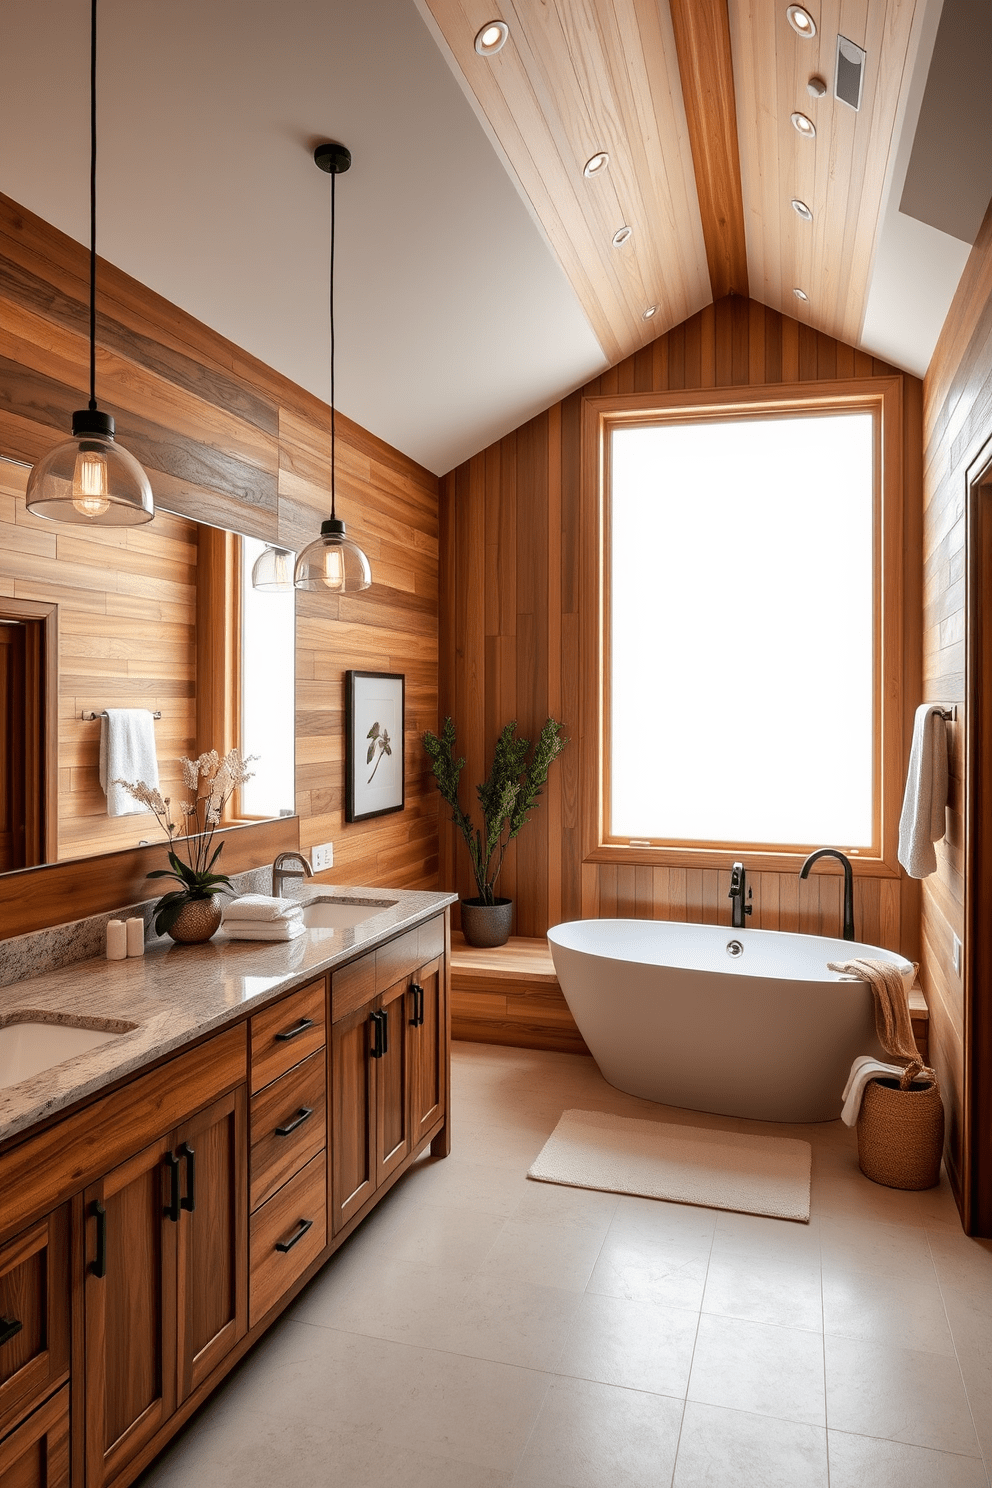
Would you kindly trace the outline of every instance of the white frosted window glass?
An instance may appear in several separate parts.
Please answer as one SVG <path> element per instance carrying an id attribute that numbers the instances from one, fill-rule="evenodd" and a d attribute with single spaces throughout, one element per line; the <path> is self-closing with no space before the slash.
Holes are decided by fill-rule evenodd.
<path id="1" fill-rule="evenodd" d="M 255 539 L 242 537 L 242 749 L 260 757 L 250 768 L 256 773 L 241 790 L 241 809 L 246 816 L 273 817 L 295 813 L 294 761 L 295 757 L 295 591 L 285 594 L 253 589 L 251 581 L 252 566 L 266 545 Z"/>
<path id="2" fill-rule="evenodd" d="M 608 836 L 775 846 L 871 847 L 873 824 L 873 419 L 869 413 L 832 416 L 785 416 L 616 428 L 611 435 L 610 651 L 608 685 L 611 751 Z"/>

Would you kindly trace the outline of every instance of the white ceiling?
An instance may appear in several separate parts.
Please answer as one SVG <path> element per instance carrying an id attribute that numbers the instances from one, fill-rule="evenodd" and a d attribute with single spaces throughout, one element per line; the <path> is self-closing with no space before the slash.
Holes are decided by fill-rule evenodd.
<path id="1" fill-rule="evenodd" d="M 323 139 L 339 139 L 353 151 L 353 169 L 337 183 L 337 392 L 340 411 L 437 473 L 445 472 L 604 368 L 606 359 L 562 271 L 410 0 L 100 0 L 99 248 L 101 255 L 323 399 L 329 396 L 327 306 L 330 179 L 312 163 L 312 148 Z M 0 190 L 80 241 L 88 241 L 88 3 L 80 0 L 0 0 Z"/>
<path id="2" fill-rule="evenodd" d="M 328 397 L 327 275 L 329 182 L 311 161 L 314 144 L 333 137 L 351 148 L 355 166 L 338 183 L 338 406 L 345 414 L 437 473 L 444 472 L 603 369 L 607 360 L 556 254 L 435 24 L 425 22 L 426 0 L 100 0 L 100 254 L 323 399 Z M 88 239 L 88 19 L 87 0 L 0 0 L 0 190 L 81 241 Z M 988 0 L 921 0 L 901 101 L 860 344 L 918 375 L 924 371 L 968 253 L 968 245 L 900 210 L 942 11 L 988 5 Z M 698 215 L 684 230 L 699 233 Z"/>

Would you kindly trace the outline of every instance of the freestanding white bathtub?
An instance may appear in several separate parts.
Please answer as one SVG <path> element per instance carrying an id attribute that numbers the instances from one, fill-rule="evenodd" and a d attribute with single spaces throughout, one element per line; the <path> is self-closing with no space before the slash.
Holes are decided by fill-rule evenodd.
<path id="1" fill-rule="evenodd" d="M 626 1092 L 677 1107 L 773 1121 L 818 1123 L 839 1117 L 841 1096 L 853 1059 L 861 1053 L 884 1057 L 875 1035 L 872 993 L 864 981 L 843 979 L 826 965 L 860 956 L 896 962 L 910 988 L 915 968 L 897 954 L 872 946 L 815 936 L 660 921 L 605 919 L 564 923 L 547 932 L 557 975 L 574 1020 L 607 1081 Z"/>

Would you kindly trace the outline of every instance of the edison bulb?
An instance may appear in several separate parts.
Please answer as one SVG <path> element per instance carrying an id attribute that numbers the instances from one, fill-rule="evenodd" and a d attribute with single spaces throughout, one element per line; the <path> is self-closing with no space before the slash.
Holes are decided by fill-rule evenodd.
<path id="1" fill-rule="evenodd" d="M 109 510 L 107 461 L 101 453 L 92 449 L 82 448 L 76 458 L 72 483 L 72 503 L 75 509 L 86 517 L 95 518 Z"/>
<path id="2" fill-rule="evenodd" d="M 327 587 L 333 589 L 341 589 L 345 581 L 344 556 L 340 545 L 335 545 L 327 548 L 324 560 L 324 582 Z"/>

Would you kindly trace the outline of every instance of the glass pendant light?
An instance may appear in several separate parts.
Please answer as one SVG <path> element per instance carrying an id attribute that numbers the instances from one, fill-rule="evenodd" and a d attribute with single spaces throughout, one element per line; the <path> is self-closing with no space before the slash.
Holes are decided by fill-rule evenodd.
<path id="1" fill-rule="evenodd" d="M 335 443 L 335 339 L 334 316 L 335 212 L 336 177 L 350 168 L 352 155 L 343 145 L 334 142 L 318 146 L 314 153 L 315 164 L 331 176 L 330 303 L 330 397 L 331 419 L 331 517 L 322 523 L 319 537 L 302 551 L 296 563 L 295 587 L 299 589 L 329 591 L 333 593 L 352 593 L 368 588 L 372 581 L 368 559 L 359 546 L 347 536 L 344 522 L 336 517 L 335 504 L 336 476 Z"/>
<path id="2" fill-rule="evenodd" d="M 33 467 L 26 486 L 26 508 L 38 516 L 61 522 L 114 527 L 144 524 L 154 517 L 154 505 L 149 481 L 139 462 L 126 450 L 116 444 L 114 418 L 96 408 L 95 381 L 96 182 L 96 24 L 97 0 L 91 0 L 91 88 L 90 229 L 89 406 L 72 414 L 72 439 L 56 446 Z"/>
<path id="3" fill-rule="evenodd" d="M 256 560 L 252 568 L 251 581 L 254 589 L 269 592 L 285 593 L 294 591 L 294 552 L 273 546 L 267 546 Z"/>

